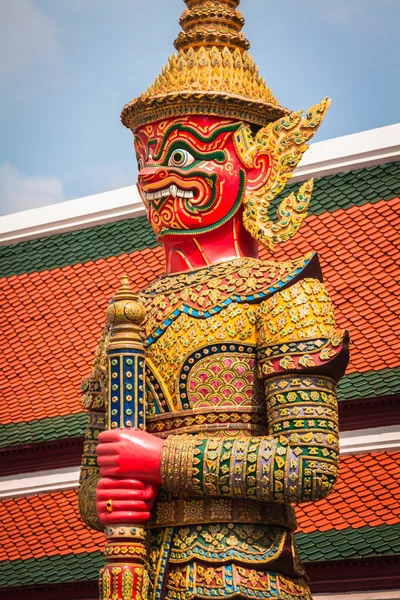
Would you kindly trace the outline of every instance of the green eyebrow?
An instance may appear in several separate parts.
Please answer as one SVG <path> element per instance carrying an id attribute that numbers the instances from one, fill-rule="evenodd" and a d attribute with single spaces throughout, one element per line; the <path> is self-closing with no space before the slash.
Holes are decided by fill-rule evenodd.
<path id="1" fill-rule="evenodd" d="M 183 149 L 188 151 L 197 161 L 208 160 L 214 160 L 221 164 L 225 162 L 226 158 L 226 154 L 223 150 L 218 150 L 211 152 L 205 152 L 203 153 L 199 152 L 187 142 L 179 139 L 173 141 L 164 160 L 162 164 L 166 166 L 173 152 L 177 149 Z M 183 167 L 186 168 L 193 167 L 193 164 L 188 167 Z"/>
<path id="2" fill-rule="evenodd" d="M 171 125 L 164 134 L 162 143 L 160 149 L 153 157 L 154 160 L 160 160 L 168 140 L 169 135 L 174 131 L 178 130 L 178 131 L 192 134 L 199 142 L 206 143 L 212 142 L 222 133 L 235 131 L 241 126 L 241 122 L 240 122 L 218 127 L 210 136 L 204 136 L 194 128 L 183 124 Z M 148 150 L 151 148 L 149 147 L 158 141 L 153 139 L 148 141 Z"/>

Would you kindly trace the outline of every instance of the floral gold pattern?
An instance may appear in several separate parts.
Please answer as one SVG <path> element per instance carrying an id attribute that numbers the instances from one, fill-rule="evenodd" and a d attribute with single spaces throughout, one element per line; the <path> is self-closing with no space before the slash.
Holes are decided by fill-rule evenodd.
<path id="1" fill-rule="evenodd" d="M 306 118 L 302 118 L 302 111 L 284 116 L 275 122 L 260 130 L 253 136 L 251 128 L 248 124 L 244 124 L 234 137 L 236 149 L 244 164 L 250 167 L 255 166 L 260 154 L 268 155 L 271 173 L 266 184 L 255 192 L 250 191 L 245 194 L 243 224 L 253 237 L 273 251 L 275 244 L 286 241 L 298 231 L 306 215 L 313 188 L 313 180 L 309 180 L 301 186 L 297 196 L 293 193 L 282 201 L 278 209 L 278 220 L 274 223 L 268 218 L 268 210 L 272 200 L 282 192 L 308 147 L 307 142 L 313 137 L 323 120 L 330 105 L 330 101 L 327 97 L 318 104 L 310 108 L 306 113 Z"/>

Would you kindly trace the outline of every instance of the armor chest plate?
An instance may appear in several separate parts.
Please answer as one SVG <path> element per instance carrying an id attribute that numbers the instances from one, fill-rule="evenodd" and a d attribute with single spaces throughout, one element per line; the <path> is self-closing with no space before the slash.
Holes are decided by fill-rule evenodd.
<path id="1" fill-rule="evenodd" d="M 237 344 L 217 344 L 199 349 L 187 357 L 174 382 L 175 394 L 162 404 L 162 399 L 149 390 L 148 399 L 149 412 L 147 420 L 147 428 L 149 432 L 163 436 L 173 433 L 232 431 L 242 431 L 253 435 L 265 433 L 265 411 L 262 385 L 257 373 L 254 347 Z"/>
<path id="2" fill-rule="evenodd" d="M 280 289 L 300 272 L 310 257 L 294 263 L 266 263 L 253 259 L 236 260 L 193 273 L 173 276 L 159 280 L 142 293 L 140 298 L 146 309 L 147 403 L 148 407 L 147 428 L 149 432 L 164 437 L 171 433 L 222 431 L 230 433 L 242 431 L 252 435 L 265 434 L 266 422 L 263 391 L 256 360 L 256 331 L 257 317 L 261 301 Z"/>

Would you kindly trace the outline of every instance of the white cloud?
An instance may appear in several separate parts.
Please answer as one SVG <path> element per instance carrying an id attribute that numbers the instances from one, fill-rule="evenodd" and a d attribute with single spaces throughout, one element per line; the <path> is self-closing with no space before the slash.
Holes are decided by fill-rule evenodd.
<path id="1" fill-rule="evenodd" d="M 11 84 L 20 79 L 32 69 L 36 69 L 45 66 L 57 66 L 60 58 L 60 48 L 56 39 L 57 29 L 53 20 L 36 6 L 31 0 L 0 0 L 0 76 L 1 86 L 4 91 Z"/>
<path id="2" fill-rule="evenodd" d="M 63 193 L 62 184 L 59 178 L 55 177 L 49 177 L 27 176 L 22 175 L 15 166 L 7 162 L 0 165 L 0 214 L 7 214 L 56 203 L 65 200 Z"/>

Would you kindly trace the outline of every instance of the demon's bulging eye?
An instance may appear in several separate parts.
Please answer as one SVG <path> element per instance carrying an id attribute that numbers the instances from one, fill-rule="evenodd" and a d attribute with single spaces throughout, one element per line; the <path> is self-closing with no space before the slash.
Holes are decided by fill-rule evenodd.
<path id="1" fill-rule="evenodd" d="M 137 157 L 137 163 L 139 172 L 144 168 L 144 164 L 143 160 L 139 157 Z"/>
<path id="2" fill-rule="evenodd" d="M 195 162 L 195 158 L 186 150 L 182 149 L 175 149 L 172 153 L 170 157 L 168 162 L 168 166 L 177 167 L 182 168 L 190 165 Z"/>

